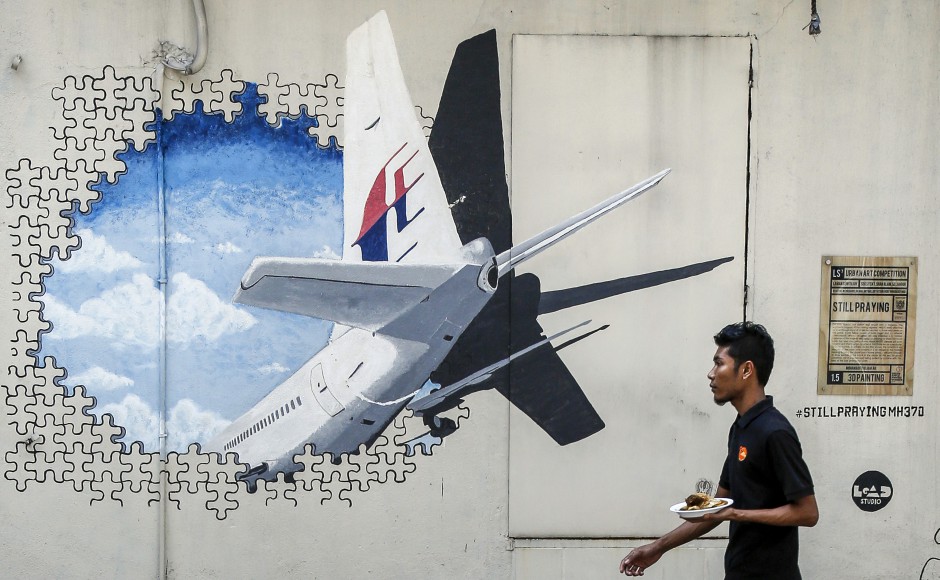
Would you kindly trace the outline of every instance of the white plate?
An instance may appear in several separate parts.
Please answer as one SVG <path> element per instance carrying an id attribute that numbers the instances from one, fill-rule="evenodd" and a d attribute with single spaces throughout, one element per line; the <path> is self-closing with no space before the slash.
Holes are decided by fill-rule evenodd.
<path id="1" fill-rule="evenodd" d="M 680 510 L 687 505 L 684 501 L 676 504 L 670 507 L 670 511 L 677 513 L 680 517 L 685 519 L 701 517 L 706 514 L 717 512 L 731 506 L 733 504 L 733 500 L 729 498 L 714 498 L 728 502 L 723 505 L 705 509 L 691 510 Z"/>

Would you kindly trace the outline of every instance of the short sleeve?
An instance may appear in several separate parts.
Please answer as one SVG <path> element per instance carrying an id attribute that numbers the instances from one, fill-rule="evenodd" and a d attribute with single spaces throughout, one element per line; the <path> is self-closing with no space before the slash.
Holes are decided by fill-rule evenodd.
<path id="1" fill-rule="evenodd" d="M 803 459 L 801 446 L 795 434 L 785 430 L 779 430 L 770 434 L 767 441 L 767 448 L 777 477 L 787 501 L 791 502 L 803 497 L 815 494 L 813 483 L 808 467 Z"/>

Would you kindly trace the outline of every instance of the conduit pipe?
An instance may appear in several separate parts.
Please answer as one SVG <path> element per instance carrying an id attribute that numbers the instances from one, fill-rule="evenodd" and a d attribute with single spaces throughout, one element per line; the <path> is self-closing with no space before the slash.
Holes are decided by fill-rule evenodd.
<path id="1" fill-rule="evenodd" d="M 165 153 L 163 139 L 163 115 L 162 104 L 164 65 L 158 62 L 155 73 L 158 105 L 155 109 L 156 114 L 155 123 L 157 155 L 158 231 L 159 249 L 159 271 L 158 275 L 159 295 L 159 394 L 159 457 L 161 469 L 159 486 L 158 535 L 158 577 L 162 580 L 167 578 L 168 567 L 166 550 L 167 538 L 167 479 L 163 474 L 167 466 L 168 439 L 167 424 L 168 390 L 167 379 L 167 286 L 168 281 L 167 262 L 167 222 L 165 182 Z"/>
<path id="2" fill-rule="evenodd" d="M 203 67 L 207 59 L 208 45 L 208 37 L 206 13 L 204 2 L 203 0 L 193 0 L 193 6 L 196 20 L 197 42 L 196 54 L 190 63 L 177 63 L 164 56 L 163 62 L 166 67 L 182 73 L 185 75 L 189 75 L 199 72 Z"/>
<path id="3" fill-rule="evenodd" d="M 160 243 L 160 262 L 157 282 L 160 288 L 160 309 L 159 396 L 159 401 L 160 491 L 157 539 L 157 577 L 163 580 L 168 574 L 167 549 L 167 478 L 162 474 L 166 471 L 167 443 L 167 408 L 168 404 L 167 365 L 167 286 L 168 280 L 166 258 L 167 229 L 166 224 L 166 160 L 163 139 L 163 77 L 167 68 L 189 75 L 199 72 L 205 64 L 209 49 L 209 28 L 206 22 L 206 6 L 203 0 L 193 0 L 193 11 L 196 16 L 196 54 L 189 63 L 176 62 L 165 56 L 156 66 L 154 87 L 157 92 L 156 122 L 157 168 L 158 239 Z"/>
<path id="4" fill-rule="evenodd" d="M 166 470 L 168 446 L 167 420 L 168 402 L 167 367 L 167 285 L 168 281 L 167 262 L 167 239 L 165 177 L 165 156 L 163 140 L 163 80 L 166 68 L 190 75 L 199 72 L 206 63 L 208 48 L 208 30 L 204 0 L 192 0 L 196 22 L 197 42 L 196 54 L 189 63 L 176 62 L 165 56 L 157 66 L 155 72 L 155 86 L 158 101 L 156 109 L 156 143 L 158 156 L 157 165 L 159 234 L 160 246 L 158 282 L 160 291 L 159 318 L 159 456 L 161 465 L 158 524 L 158 578 L 165 579 L 168 574 L 167 549 L 167 480 L 162 473 Z"/>
<path id="5" fill-rule="evenodd" d="M 166 461 L 168 449 L 167 438 L 168 387 L 167 382 L 167 289 L 168 277 L 166 259 L 167 230 L 166 225 L 165 160 L 163 138 L 163 80 L 166 68 L 190 75 L 199 72 L 206 63 L 208 48 L 208 30 L 204 0 L 193 0 L 193 7 L 196 21 L 197 43 L 196 54 L 189 63 L 177 62 L 165 56 L 157 66 L 155 71 L 158 105 L 156 109 L 156 143 L 158 156 L 157 165 L 159 234 L 160 246 L 158 279 L 160 299 L 159 311 L 159 455 L 161 466 L 158 524 L 158 578 L 163 579 L 167 577 L 168 570 L 167 553 L 167 484 L 163 473 L 166 469 Z"/>

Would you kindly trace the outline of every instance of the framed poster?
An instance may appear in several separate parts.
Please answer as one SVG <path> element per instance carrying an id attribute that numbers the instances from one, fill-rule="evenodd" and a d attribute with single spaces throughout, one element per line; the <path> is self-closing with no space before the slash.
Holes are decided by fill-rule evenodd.
<path id="1" fill-rule="evenodd" d="M 820 335 L 817 394 L 876 395 L 912 395 L 916 309 L 917 257 L 863 257 L 823 256 L 821 264 Z"/>

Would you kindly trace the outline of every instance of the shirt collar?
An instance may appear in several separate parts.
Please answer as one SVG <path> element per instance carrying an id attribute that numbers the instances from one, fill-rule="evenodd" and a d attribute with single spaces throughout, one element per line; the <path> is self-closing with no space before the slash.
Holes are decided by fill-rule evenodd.
<path id="1" fill-rule="evenodd" d="M 745 428 L 755 419 L 764 412 L 773 407 L 773 396 L 767 395 L 765 399 L 752 406 L 743 416 L 739 416 L 736 420 L 736 424 L 741 428 Z"/>

